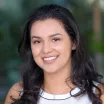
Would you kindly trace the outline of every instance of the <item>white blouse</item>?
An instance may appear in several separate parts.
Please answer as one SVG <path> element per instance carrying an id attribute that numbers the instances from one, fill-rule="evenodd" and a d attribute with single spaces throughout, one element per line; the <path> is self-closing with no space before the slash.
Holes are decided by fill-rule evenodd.
<path id="1" fill-rule="evenodd" d="M 40 94 L 40 98 L 38 102 L 38 104 L 92 104 L 90 100 L 91 99 L 89 99 L 87 94 L 81 95 L 83 96 L 73 97 L 71 96 L 70 93 L 58 95 L 55 95 L 44 92 L 41 88 Z M 77 86 L 71 93 L 73 95 L 79 92 L 80 90 Z"/>

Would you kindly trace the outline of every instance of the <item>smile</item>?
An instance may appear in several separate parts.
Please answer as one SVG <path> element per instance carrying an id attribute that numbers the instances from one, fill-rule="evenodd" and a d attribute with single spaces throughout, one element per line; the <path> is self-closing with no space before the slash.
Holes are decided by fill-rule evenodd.
<path id="1" fill-rule="evenodd" d="M 46 63 L 50 63 L 54 62 L 57 57 L 58 56 L 55 56 L 51 57 L 43 58 L 43 61 Z"/>

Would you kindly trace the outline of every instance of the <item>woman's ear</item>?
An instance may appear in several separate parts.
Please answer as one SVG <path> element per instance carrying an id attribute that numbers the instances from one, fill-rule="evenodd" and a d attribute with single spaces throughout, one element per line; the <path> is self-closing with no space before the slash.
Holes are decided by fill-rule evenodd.
<path id="1" fill-rule="evenodd" d="M 76 48 L 76 43 L 75 39 L 72 43 L 72 50 L 75 50 Z"/>

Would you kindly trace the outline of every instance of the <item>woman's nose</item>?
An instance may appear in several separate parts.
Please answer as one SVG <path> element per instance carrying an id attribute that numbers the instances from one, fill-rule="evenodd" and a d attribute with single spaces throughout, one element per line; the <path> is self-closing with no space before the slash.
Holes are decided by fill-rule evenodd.
<path id="1" fill-rule="evenodd" d="M 47 42 L 44 42 L 42 49 L 42 52 L 46 54 L 52 52 L 52 48 L 51 43 Z"/>

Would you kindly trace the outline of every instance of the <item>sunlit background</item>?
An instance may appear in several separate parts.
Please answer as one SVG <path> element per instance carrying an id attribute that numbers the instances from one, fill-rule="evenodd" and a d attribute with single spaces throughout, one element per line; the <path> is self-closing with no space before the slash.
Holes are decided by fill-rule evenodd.
<path id="1" fill-rule="evenodd" d="M 50 4 L 52 3 L 61 5 L 69 9 L 73 14 L 79 25 L 80 31 L 85 45 L 88 50 L 89 55 L 91 56 L 93 60 L 97 70 L 103 75 L 104 73 L 104 0 L 0 0 L 0 104 L 3 104 L 5 97 L 9 89 L 12 85 L 20 80 L 20 73 L 18 68 L 21 63 L 22 63 L 19 56 L 17 49 L 20 39 L 23 29 L 25 22 L 27 18 L 32 12 L 33 10 L 41 5 L 46 4 Z"/>

